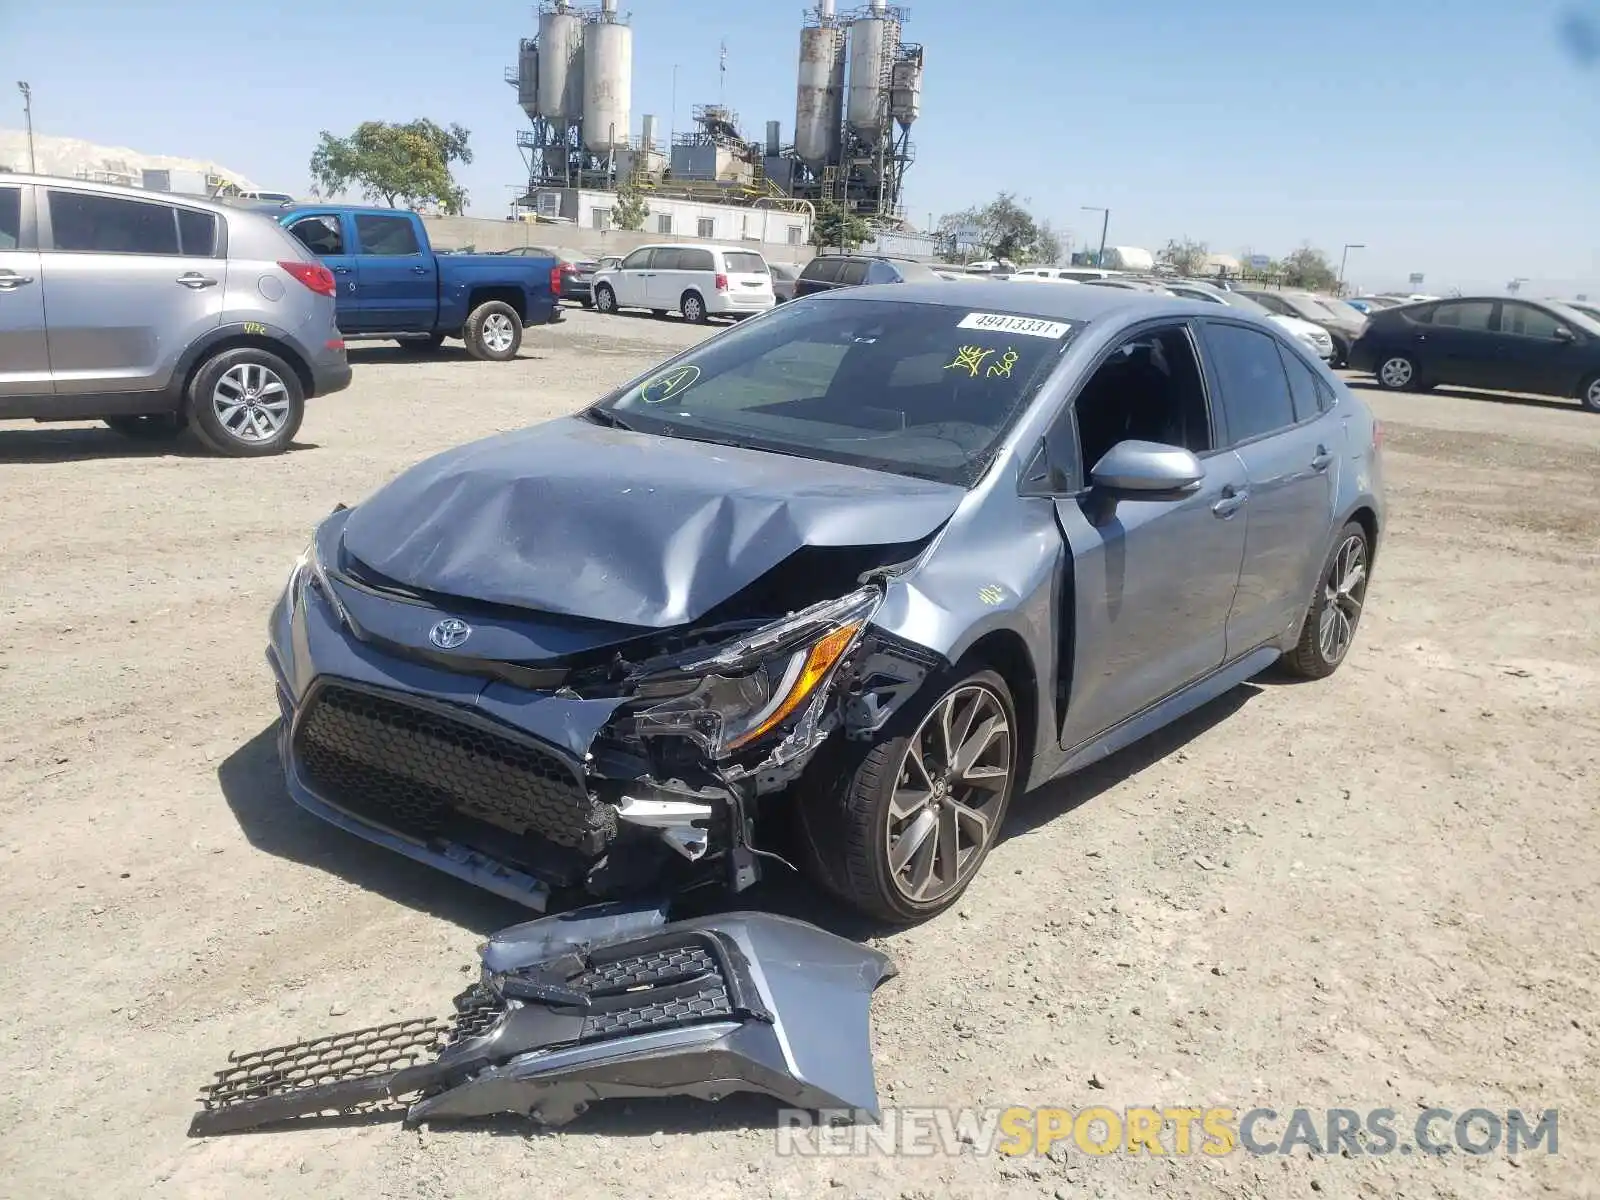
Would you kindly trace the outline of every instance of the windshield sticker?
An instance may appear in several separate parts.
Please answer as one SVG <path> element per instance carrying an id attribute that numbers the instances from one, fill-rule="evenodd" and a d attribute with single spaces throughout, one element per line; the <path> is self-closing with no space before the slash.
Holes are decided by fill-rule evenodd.
<path id="1" fill-rule="evenodd" d="M 700 368 L 693 365 L 686 365 L 677 367 L 656 376 L 646 382 L 640 389 L 641 399 L 648 404 L 659 404 L 680 394 L 697 382 L 701 374 Z"/>
<path id="2" fill-rule="evenodd" d="M 1011 333 L 1053 339 L 1064 337 L 1072 328 L 1071 323 L 1010 315 L 985 313 L 970 313 L 958 323 L 958 328 L 1001 333 Z"/>

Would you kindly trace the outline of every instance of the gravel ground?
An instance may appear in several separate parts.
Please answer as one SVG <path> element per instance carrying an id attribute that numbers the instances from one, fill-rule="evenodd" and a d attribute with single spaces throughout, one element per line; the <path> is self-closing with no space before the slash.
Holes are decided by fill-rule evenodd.
<path id="1" fill-rule="evenodd" d="M 1600 753 L 1600 420 L 1569 404 L 1462 394 L 1370 398 L 1386 424 L 1391 522 L 1355 653 L 1332 681 L 1296 687 L 1258 679 L 1145 744 L 1014 806 L 1011 830 L 956 913 L 880 940 L 903 968 L 874 1001 L 876 1059 L 886 1102 L 899 1105 L 1170 1105 L 1395 1107 L 1562 1109 L 1559 1156 L 1139 1158 L 1125 1156 L 777 1158 L 767 1104 L 640 1104 L 596 1110 L 562 1133 L 530 1137 L 519 1122 L 416 1133 L 383 1123 L 194 1142 L 184 1137 L 196 1090 L 230 1052 L 446 1008 L 482 935 L 523 912 L 321 825 L 286 800 L 270 746 L 275 707 L 263 653 L 266 612 L 315 520 L 442 447 L 566 411 L 701 335 L 678 322 L 574 314 L 562 329 L 533 331 L 515 365 L 477 364 L 458 351 L 416 363 L 385 347 L 359 348 L 353 389 L 313 404 L 296 451 L 267 461 L 226 461 L 143 448 L 93 426 L 0 427 L 0 911 L 4 911 L 2 1191 L 18 1196 L 441 1197 L 530 1192 L 658 1197 L 1067 1195 L 1477 1197 L 1582 1193 L 1595 1186 L 1597 951 L 1596 755 Z"/>

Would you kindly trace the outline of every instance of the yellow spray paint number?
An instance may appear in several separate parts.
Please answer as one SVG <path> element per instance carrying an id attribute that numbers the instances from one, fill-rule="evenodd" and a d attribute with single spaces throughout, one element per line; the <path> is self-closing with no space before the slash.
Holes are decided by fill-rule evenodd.
<path id="1" fill-rule="evenodd" d="M 1015 350 L 1008 348 L 999 360 L 989 366 L 987 373 L 988 377 L 1010 378 L 1012 370 L 1020 357 Z"/>
<path id="2" fill-rule="evenodd" d="M 266 335 L 268 331 L 265 325 L 257 322 L 243 322 L 243 330 L 246 334 L 255 335 Z"/>
<path id="3" fill-rule="evenodd" d="M 654 377 L 645 383 L 640 390 L 641 399 L 647 404 L 659 404 L 671 399 L 689 389 L 699 379 L 701 372 L 699 367 L 692 365 L 684 365 L 672 369 Z"/>
<path id="4" fill-rule="evenodd" d="M 978 346 L 965 345 L 958 347 L 954 360 L 945 366 L 944 370 L 964 370 L 972 377 L 977 377 L 986 359 L 995 352 Z"/>

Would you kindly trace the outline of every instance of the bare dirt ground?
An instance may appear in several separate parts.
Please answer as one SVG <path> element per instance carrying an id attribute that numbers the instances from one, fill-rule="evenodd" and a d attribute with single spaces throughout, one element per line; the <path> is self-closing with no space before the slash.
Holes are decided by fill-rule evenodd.
<path id="1" fill-rule="evenodd" d="M 191 1142 L 184 1136 L 196 1092 L 229 1052 L 446 1008 L 483 934 L 525 913 L 320 825 L 284 797 L 270 742 L 275 706 L 262 654 L 267 610 L 315 520 L 441 447 L 571 409 L 699 335 L 679 323 L 574 314 L 565 328 L 534 332 L 514 366 L 474 363 L 458 353 L 414 363 L 383 347 L 358 350 L 355 387 L 313 405 L 295 452 L 244 463 L 145 449 L 98 427 L 0 426 L 0 910 L 3 914 L 0 1193 L 31 1197 L 660 1196 L 1260 1196 L 1487 1197 L 1596 1194 L 1599 1009 L 1600 772 L 1600 419 L 1567 404 L 1466 395 L 1368 396 L 1386 422 L 1391 522 L 1353 659 L 1329 682 L 1299 687 L 1257 680 L 1147 744 L 1014 806 L 1012 827 L 957 913 L 881 940 L 903 968 L 874 1001 L 877 1068 L 887 1104 L 1395 1107 L 1404 1123 L 1423 1107 L 1561 1109 L 1560 1155 L 1364 1158 L 977 1158 L 778 1159 L 769 1104 L 643 1104 L 593 1112 L 559 1134 L 529 1136 L 521 1123 L 418 1133 L 376 1124 Z"/>

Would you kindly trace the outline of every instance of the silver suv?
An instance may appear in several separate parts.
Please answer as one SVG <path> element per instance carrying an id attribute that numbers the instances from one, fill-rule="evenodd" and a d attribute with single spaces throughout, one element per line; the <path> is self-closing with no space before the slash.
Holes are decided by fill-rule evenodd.
<path id="1" fill-rule="evenodd" d="M 274 221 L 259 214 L 205 200 L 51 177 L 0 174 L 0 419 L 100 420 L 124 435 L 147 439 L 172 437 L 188 429 L 216 453 L 255 457 L 285 450 L 301 425 L 306 398 L 345 389 L 352 375 L 335 321 L 336 285 L 332 273 Z"/>

